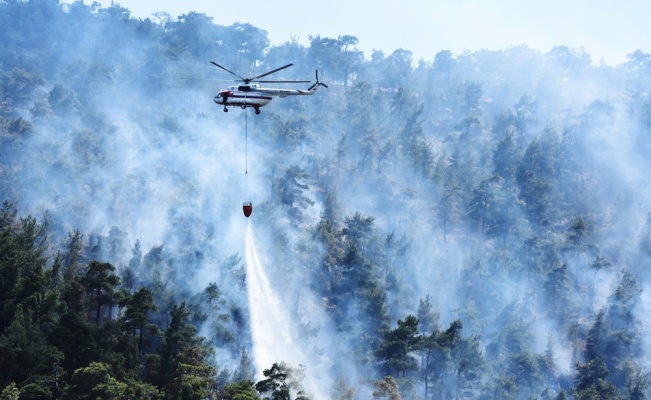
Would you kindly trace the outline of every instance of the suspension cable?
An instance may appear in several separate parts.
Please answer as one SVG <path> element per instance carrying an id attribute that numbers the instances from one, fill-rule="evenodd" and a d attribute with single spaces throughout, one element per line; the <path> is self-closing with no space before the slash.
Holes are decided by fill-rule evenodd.
<path id="1" fill-rule="evenodd" d="M 245 108 L 245 175 L 248 175 L 248 110 L 249 109 Z"/>

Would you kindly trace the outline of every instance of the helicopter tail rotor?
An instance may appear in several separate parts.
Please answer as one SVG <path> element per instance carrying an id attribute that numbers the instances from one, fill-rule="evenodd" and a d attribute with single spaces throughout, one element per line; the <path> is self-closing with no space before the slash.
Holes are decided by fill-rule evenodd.
<path id="1" fill-rule="evenodd" d="M 316 78 L 316 82 L 307 90 L 313 90 L 317 88 L 319 86 L 324 86 L 326 89 L 329 86 L 319 81 L 318 70 L 316 70 L 315 72 Z"/>

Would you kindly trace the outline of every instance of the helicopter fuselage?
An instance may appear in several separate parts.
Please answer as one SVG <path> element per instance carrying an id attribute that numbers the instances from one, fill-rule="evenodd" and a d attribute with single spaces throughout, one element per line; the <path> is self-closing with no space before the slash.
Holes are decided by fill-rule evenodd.
<path id="1" fill-rule="evenodd" d="M 224 106 L 224 111 L 228 111 L 227 106 L 244 108 L 251 107 L 255 109 L 256 114 L 259 114 L 259 108 L 268 104 L 274 96 L 283 97 L 295 95 L 313 95 L 319 85 L 315 84 L 310 89 L 306 90 L 278 88 L 264 88 L 257 84 L 246 84 L 237 86 L 230 86 L 228 89 L 220 91 L 214 98 L 215 103 Z"/>
<path id="2" fill-rule="evenodd" d="M 239 86 L 232 86 L 225 90 L 220 91 L 214 98 L 215 103 L 224 106 L 224 110 L 227 111 L 228 106 L 245 108 L 252 107 L 259 113 L 259 108 L 269 103 L 272 99 L 272 95 L 259 91 L 257 85 L 241 85 Z"/>

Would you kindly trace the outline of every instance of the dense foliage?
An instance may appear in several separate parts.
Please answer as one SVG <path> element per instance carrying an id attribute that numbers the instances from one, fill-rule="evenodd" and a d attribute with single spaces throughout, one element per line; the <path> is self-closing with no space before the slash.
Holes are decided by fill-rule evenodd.
<path id="1" fill-rule="evenodd" d="M 634 49 L 621 66 L 595 65 L 583 50 L 557 46 L 545 54 L 523 46 L 458 54 L 443 50 L 417 62 L 406 49 L 364 57 L 354 36 L 310 37 L 307 47 L 297 41 L 271 46 L 265 31 L 246 23 L 218 26 L 207 15 L 194 12 L 174 18 L 162 12 L 149 19 L 135 19 L 124 7 L 53 0 L 0 0 L 0 179 L 0 367 L 0 399 L 316 399 L 646 399 L 650 396 L 648 323 L 651 250 L 651 194 L 646 173 L 651 165 L 651 55 Z M 208 63 L 212 58 L 247 77 L 293 62 L 296 66 L 282 72 L 289 79 L 313 77 L 315 67 L 329 87 L 310 97 L 276 99 L 257 116 L 237 109 L 225 114 L 211 102 L 219 86 L 198 78 L 225 78 Z M 296 346 L 262 367 L 251 319 L 243 241 L 242 197 L 254 197 L 252 220 L 272 285 L 287 316 L 291 340 L 273 337 L 273 329 L 266 330 L 271 347 Z"/>

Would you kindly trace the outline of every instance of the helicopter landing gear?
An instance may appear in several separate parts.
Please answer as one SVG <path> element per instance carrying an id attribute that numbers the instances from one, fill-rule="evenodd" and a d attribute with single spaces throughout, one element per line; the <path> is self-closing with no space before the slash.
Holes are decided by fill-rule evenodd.
<path id="1" fill-rule="evenodd" d="M 260 114 L 260 109 L 259 108 L 255 108 L 255 114 Z"/>
<path id="2" fill-rule="evenodd" d="M 228 110 L 226 106 L 225 106 L 223 110 L 224 112 L 228 112 Z"/>
<path id="3" fill-rule="evenodd" d="M 246 109 L 246 104 L 242 104 L 241 107 L 242 109 Z"/>

